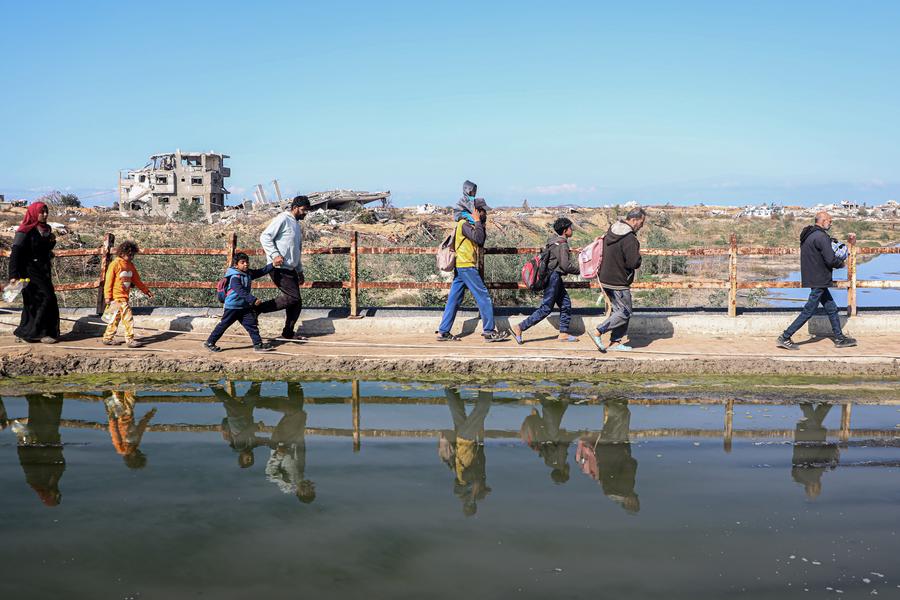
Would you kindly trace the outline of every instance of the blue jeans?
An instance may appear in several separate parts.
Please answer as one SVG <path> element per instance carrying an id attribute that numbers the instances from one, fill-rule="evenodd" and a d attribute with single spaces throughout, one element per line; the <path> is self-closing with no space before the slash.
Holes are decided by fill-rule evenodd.
<path id="1" fill-rule="evenodd" d="M 240 321 L 242 325 L 249 334 L 254 345 L 262 344 L 262 339 L 258 327 L 257 316 L 253 309 L 248 307 L 239 309 L 224 309 L 222 321 L 214 328 L 206 342 L 214 345 L 222 336 L 229 327 L 234 323 Z"/>
<path id="2" fill-rule="evenodd" d="M 630 318 L 633 312 L 633 301 L 630 289 L 622 290 L 615 290 L 607 288 L 603 289 L 610 302 L 612 310 L 609 317 L 596 329 L 601 335 L 611 330 L 611 343 L 621 341 L 627 332 L 629 324 Z"/>
<path id="3" fill-rule="evenodd" d="M 568 332 L 571 319 L 571 302 L 560 273 L 555 271 L 550 274 L 547 286 L 545 289 L 541 306 L 527 318 L 519 324 L 519 328 L 524 331 L 538 323 L 550 315 L 555 305 L 560 308 L 559 332 L 563 334 Z"/>
<path id="4" fill-rule="evenodd" d="M 439 333 L 449 333 L 453 325 L 458 310 L 467 288 L 472 294 L 478 307 L 483 326 L 483 332 L 490 332 L 495 331 L 493 307 L 488 291 L 477 269 L 473 267 L 457 268 L 448 296 L 447 302 L 439 328 Z"/>
<path id="5" fill-rule="evenodd" d="M 838 308 L 832 297 L 828 288 L 812 288 L 809 297 L 800 314 L 783 333 L 783 337 L 789 338 L 801 328 L 815 313 L 820 303 L 824 308 L 831 324 L 834 335 L 838 337 L 842 336 L 842 332 L 838 312 Z"/>

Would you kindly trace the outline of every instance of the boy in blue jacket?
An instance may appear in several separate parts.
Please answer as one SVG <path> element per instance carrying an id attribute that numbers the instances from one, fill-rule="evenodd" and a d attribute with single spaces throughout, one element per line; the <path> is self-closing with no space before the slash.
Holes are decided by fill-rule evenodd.
<path id="1" fill-rule="evenodd" d="M 254 308 L 262 302 L 251 294 L 251 281 L 270 273 L 274 265 L 270 263 L 261 269 L 250 269 L 248 255 L 244 253 L 235 253 L 233 262 L 233 266 L 226 271 L 225 276 L 228 280 L 225 296 L 223 317 L 204 344 L 205 348 L 211 352 L 218 352 L 222 350 L 216 343 L 233 323 L 239 321 L 249 334 L 253 343 L 254 352 L 267 352 L 273 350 L 272 344 L 263 342 L 259 332 L 257 314 Z"/>

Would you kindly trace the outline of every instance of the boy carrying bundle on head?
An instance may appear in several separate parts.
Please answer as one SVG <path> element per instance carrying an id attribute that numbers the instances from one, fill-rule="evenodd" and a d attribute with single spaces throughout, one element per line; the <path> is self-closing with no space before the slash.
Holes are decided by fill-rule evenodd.
<path id="1" fill-rule="evenodd" d="M 121 343 L 114 339 L 120 322 L 124 325 L 126 343 L 129 348 L 138 348 L 144 344 L 134 338 L 133 315 L 130 303 L 130 291 L 134 285 L 149 298 L 153 298 L 153 293 L 142 281 L 133 262 L 135 256 L 139 251 L 138 245 L 132 241 L 123 241 L 116 249 L 116 257 L 109 265 L 105 278 L 104 293 L 107 310 L 115 311 L 105 331 L 102 341 L 104 345 L 117 345 Z"/>
<path id="2" fill-rule="evenodd" d="M 232 266 L 226 271 L 225 276 L 227 282 L 224 291 L 224 310 L 222 319 L 204 343 L 204 347 L 211 352 L 219 352 L 223 350 L 215 344 L 235 321 L 239 321 L 249 334 L 251 338 L 255 352 L 267 352 L 273 350 L 272 344 L 263 342 L 259 332 L 256 308 L 262 302 L 251 294 L 252 280 L 263 276 L 273 271 L 273 264 L 269 263 L 263 269 L 250 269 L 248 255 L 244 253 L 235 253 Z"/>

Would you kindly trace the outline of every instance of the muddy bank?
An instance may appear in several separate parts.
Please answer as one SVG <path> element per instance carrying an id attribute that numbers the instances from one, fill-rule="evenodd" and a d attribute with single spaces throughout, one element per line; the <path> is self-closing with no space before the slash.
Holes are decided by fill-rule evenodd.
<path id="1" fill-rule="evenodd" d="M 149 354 L 144 356 L 51 354 L 36 355 L 27 350 L 0 356 L 0 378 L 37 378 L 92 374 L 164 374 L 197 375 L 264 374 L 268 376 L 314 375 L 414 378 L 464 375 L 499 379 L 536 377 L 589 379 L 593 376 L 618 374 L 643 375 L 794 376 L 800 375 L 834 377 L 900 377 L 900 364 L 897 359 L 829 359 L 798 360 L 771 358 L 680 358 L 676 360 L 629 358 L 599 360 L 584 358 L 521 358 L 517 359 L 482 357 L 477 359 L 453 358 L 422 358 L 394 357 L 384 358 L 305 356 L 288 359 L 278 356 L 232 360 L 202 356 L 169 357 Z"/>

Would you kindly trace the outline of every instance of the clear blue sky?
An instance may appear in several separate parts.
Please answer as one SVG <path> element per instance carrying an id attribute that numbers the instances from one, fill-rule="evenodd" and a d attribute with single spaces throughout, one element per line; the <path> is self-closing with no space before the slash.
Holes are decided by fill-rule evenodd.
<path id="1" fill-rule="evenodd" d="M 70 189 L 101 202 L 112 202 L 118 169 L 143 166 L 148 155 L 176 148 L 230 153 L 232 202 L 252 196 L 251 186 L 278 178 L 289 193 L 335 188 L 392 189 L 396 203 L 454 202 L 466 177 L 478 182 L 480 194 L 497 204 L 607 203 L 625 201 L 691 203 L 770 201 L 806 204 L 850 198 L 873 203 L 900 196 L 900 2 L 566 2 L 319 2 L 4 2 L 0 48 L 0 194 L 31 199 L 47 188 Z"/>

